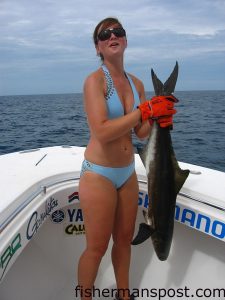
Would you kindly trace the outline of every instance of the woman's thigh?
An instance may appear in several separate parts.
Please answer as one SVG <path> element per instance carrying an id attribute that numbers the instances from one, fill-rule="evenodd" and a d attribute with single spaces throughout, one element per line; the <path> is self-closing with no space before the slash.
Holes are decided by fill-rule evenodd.
<path id="1" fill-rule="evenodd" d="M 83 212 L 84 218 L 85 228 L 87 243 L 87 247 L 91 248 L 100 247 L 105 247 L 107 246 L 112 233 L 117 202 L 117 191 L 111 182 L 107 179 L 100 175 L 86 171 L 82 176 L 80 180 L 79 189 L 79 194 L 80 204 Z"/>
<path id="2" fill-rule="evenodd" d="M 128 180 L 118 191 L 118 198 L 115 216 L 113 232 L 113 236 L 114 242 L 126 243 L 132 240 L 133 235 L 134 231 L 137 212 L 138 206 L 138 196 L 139 190 L 136 173 L 134 172 Z"/>

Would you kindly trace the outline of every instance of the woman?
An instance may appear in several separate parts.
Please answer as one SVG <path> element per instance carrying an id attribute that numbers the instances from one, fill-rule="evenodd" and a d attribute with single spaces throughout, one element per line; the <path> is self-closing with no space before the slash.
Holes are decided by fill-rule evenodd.
<path id="1" fill-rule="evenodd" d="M 106 18 L 96 26 L 93 37 L 97 53 L 101 58 L 103 64 L 98 70 L 88 76 L 84 85 L 84 105 L 87 116 L 91 136 L 85 152 L 85 159 L 83 163 L 79 188 L 80 204 L 83 212 L 86 232 L 86 248 L 80 259 L 78 269 L 78 284 L 82 288 L 81 299 L 92 299 L 84 292 L 93 287 L 101 260 L 105 253 L 111 236 L 113 240 L 112 255 L 112 262 L 114 269 L 119 299 L 134 299 L 129 294 L 129 272 L 131 249 L 131 243 L 134 231 L 136 215 L 138 206 L 138 184 L 134 166 L 134 152 L 132 144 L 131 133 L 132 129 L 141 140 L 149 135 L 151 127 L 150 118 L 159 118 L 158 122 L 164 127 L 172 124 L 172 115 L 176 112 L 173 108 L 173 103 L 165 98 L 157 98 L 146 102 L 144 88 L 140 80 L 124 71 L 123 58 L 127 44 L 126 33 L 119 21 L 114 18 Z"/>

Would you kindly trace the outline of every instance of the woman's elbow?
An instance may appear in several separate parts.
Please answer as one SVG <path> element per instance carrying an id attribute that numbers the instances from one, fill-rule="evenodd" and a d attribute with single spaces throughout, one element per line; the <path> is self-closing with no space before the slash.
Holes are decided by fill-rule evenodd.
<path id="1" fill-rule="evenodd" d="M 135 133 L 138 139 L 139 138 L 140 140 L 144 140 L 148 138 L 151 132 L 151 128 L 150 126 L 146 127 L 148 126 L 144 127 L 142 127 L 137 129 L 136 131 L 135 129 Z"/>
<path id="2" fill-rule="evenodd" d="M 149 136 L 149 132 L 148 134 L 141 132 L 137 133 L 136 134 L 137 138 L 140 140 L 146 140 Z"/>

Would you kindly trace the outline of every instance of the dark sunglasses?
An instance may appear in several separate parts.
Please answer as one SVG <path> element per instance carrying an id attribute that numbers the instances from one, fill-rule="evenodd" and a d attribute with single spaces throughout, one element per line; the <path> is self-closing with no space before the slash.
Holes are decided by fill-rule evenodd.
<path id="1" fill-rule="evenodd" d="M 98 40 L 103 41 L 104 41 L 110 38 L 112 33 L 117 37 L 122 37 L 126 36 L 126 31 L 122 28 L 114 28 L 110 29 L 102 30 L 98 35 Z"/>

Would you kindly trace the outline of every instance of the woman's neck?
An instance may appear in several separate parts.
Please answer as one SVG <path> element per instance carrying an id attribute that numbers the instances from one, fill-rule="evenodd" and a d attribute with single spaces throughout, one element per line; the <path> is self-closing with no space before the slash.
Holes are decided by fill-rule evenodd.
<path id="1" fill-rule="evenodd" d="M 109 60 L 102 62 L 105 64 L 109 71 L 112 76 L 119 76 L 124 75 L 124 68 L 123 61 L 119 61 L 117 58 L 117 60 L 109 61 Z"/>

